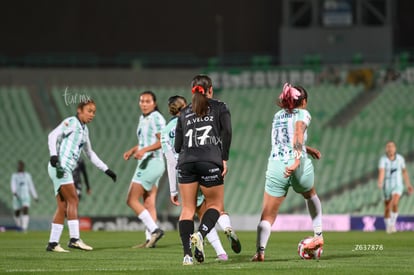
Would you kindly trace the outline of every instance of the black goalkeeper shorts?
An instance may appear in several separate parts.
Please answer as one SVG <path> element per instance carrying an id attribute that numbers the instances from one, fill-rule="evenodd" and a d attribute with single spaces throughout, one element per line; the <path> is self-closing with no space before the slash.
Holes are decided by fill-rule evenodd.
<path id="1" fill-rule="evenodd" d="M 210 187 L 220 185 L 224 183 L 222 173 L 223 167 L 211 162 L 193 162 L 191 163 L 186 163 L 179 165 L 178 170 L 178 181 L 180 184 L 184 184 L 188 183 L 197 182 L 201 185 L 206 187 Z"/>

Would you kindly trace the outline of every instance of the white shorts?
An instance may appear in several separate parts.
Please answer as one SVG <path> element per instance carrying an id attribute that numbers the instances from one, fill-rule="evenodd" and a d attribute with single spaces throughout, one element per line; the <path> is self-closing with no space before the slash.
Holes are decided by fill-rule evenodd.
<path id="1" fill-rule="evenodd" d="M 16 196 L 13 196 L 13 210 L 19 210 L 23 208 L 23 207 L 27 207 L 29 208 L 31 203 L 31 199 L 30 194 L 29 196 L 25 196 L 17 198 Z"/>

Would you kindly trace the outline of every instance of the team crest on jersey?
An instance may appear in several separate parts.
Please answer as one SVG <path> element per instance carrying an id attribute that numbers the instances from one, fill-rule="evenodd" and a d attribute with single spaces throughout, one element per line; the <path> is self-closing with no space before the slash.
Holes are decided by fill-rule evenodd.
<path id="1" fill-rule="evenodd" d="M 169 136 L 171 139 L 175 138 L 175 130 L 176 129 L 172 130 L 169 132 Z"/>

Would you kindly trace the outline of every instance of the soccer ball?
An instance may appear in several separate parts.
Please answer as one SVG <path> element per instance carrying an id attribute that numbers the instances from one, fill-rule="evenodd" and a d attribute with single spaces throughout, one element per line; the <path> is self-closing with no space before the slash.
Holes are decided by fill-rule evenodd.
<path id="1" fill-rule="evenodd" d="M 301 258 L 306 260 L 315 259 L 319 259 L 322 254 L 323 250 L 322 246 L 314 250 L 310 250 L 304 249 L 304 245 L 308 243 L 314 238 L 309 236 L 301 240 L 298 245 L 298 253 Z"/>

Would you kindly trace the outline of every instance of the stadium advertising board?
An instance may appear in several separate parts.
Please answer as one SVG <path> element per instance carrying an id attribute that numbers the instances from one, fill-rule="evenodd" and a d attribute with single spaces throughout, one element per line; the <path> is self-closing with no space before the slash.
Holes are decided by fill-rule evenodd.
<path id="1" fill-rule="evenodd" d="M 368 232 L 373 231 L 381 231 L 385 230 L 384 222 L 382 216 L 352 216 L 346 215 L 323 215 L 322 222 L 324 231 L 364 231 Z M 83 231 L 141 231 L 145 230 L 145 225 L 135 217 L 80 217 L 80 229 Z M 299 215 L 292 215 L 282 214 L 277 216 L 276 222 L 272 225 L 272 231 L 313 231 L 311 218 L 307 214 Z M 257 224 L 260 218 L 259 216 L 250 216 L 246 217 L 240 216 L 232 216 L 232 224 L 235 229 L 240 230 L 255 231 L 257 228 Z M 396 225 L 397 231 L 414 231 L 414 216 L 399 216 Z M 159 221 L 160 227 L 166 230 L 177 230 L 178 217 L 171 216 L 166 219 L 161 218 Z"/>
<path id="2" fill-rule="evenodd" d="M 358 68 L 352 67 L 339 67 L 329 66 L 318 69 L 311 69 L 306 67 L 298 68 L 272 68 L 260 70 L 241 69 L 231 70 L 208 71 L 209 75 L 212 79 L 216 89 L 264 88 L 280 88 L 286 82 L 298 84 L 307 87 L 324 83 L 341 84 L 351 84 L 356 85 L 361 84 L 371 88 L 375 84 L 383 85 L 385 81 L 390 81 L 387 77 L 391 68 L 380 68 L 377 66 L 367 66 Z M 414 67 L 408 67 L 403 70 L 391 70 L 395 76 L 392 81 L 398 81 L 409 84 L 414 84 Z"/>
<path id="3" fill-rule="evenodd" d="M 145 225 L 135 217 L 79 217 L 80 225 L 80 229 L 83 231 L 145 231 Z M 164 219 L 159 222 L 160 227 L 166 230 L 176 230 L 177 228 L 176 224 L 179 220 L 175 217 L 170 217 L 166 220 Z"/>
<path id="4" fill-rule="evenodd" d="M 352 216 L 351 219 L 351 230 L 359 230 L 368 232 L 372 231 L 385 230 L 385 226 L 384 221 L 382 216 L 360 216 L 356 217 Z M 414 231 L 414 216 L 399 216 L 396 223 L 396 227 L 397 231 Z"/>
<path id="5" fill-rule="evenodd" d="M 275 222 L 272 227 L 272 231 L 313 231 L 312 221 L 308 215 L 278 215 Z M 350 231 L 350 215 L 325 215 L 322 217 L 323 231 Z"/>

